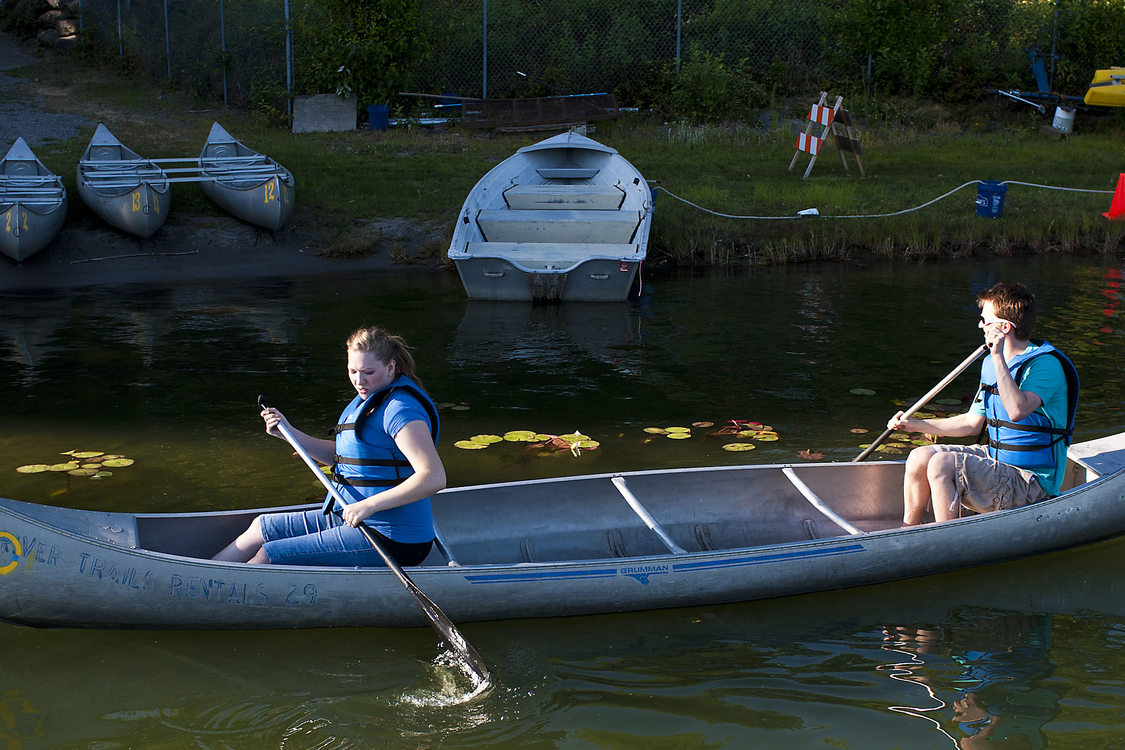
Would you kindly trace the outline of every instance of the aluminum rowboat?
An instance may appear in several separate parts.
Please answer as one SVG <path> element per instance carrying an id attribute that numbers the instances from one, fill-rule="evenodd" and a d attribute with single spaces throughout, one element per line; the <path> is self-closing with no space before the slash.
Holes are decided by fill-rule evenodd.
<path id="1" fill-rule="evenodd" d="M 145 159 L 121 143 L 104 125 L 99 123 L 93 136 L 77 167 L 78 191 L 80 197 L 89 208 L 106 222 L 123 231 L 144 238 L 150 237 L 165 223 L 170 207 L 170 185 L 167 175 L 153 160 Z"/>
<path id="2" fill-rule="evenodd" d="M 239 219 L 270 230 L 280 229 L 288 220 L 294 208 L 294 177 L 287 169 L 268 157 L 249 148 L 235 139 L 216 122 L 210 132 L 199 158 L 200 187 L 208 197 L 227 212 Z"/>
<path id="3" fill-rule="evenodd" d="M 456 622 L 603 613 L 745 601 L 878 583 L 990 564 L 1114 538 L 1125 532 L 1125 433 L 1072 447 L 1066 492 L 1031 506 L 900 529 L 903 462 L 821 463 L 656 470 L 526 481 L 443 490 L 433 500 L 440 542 L 423 565 L 407 569 L 416 584 Z M 81 511 L 0 499 L 0 620 L 34 626 L 230 629 L 348 626 L 414 626 L 428 624 L 413 600 L 388 570 L 220 563 L 206 559 L 241 531 L 257 511 L 174 514 L 139 514 Z"/>
<path id="4" fill-rule="evenodd" d="M 640 172 L 614 149 L 570 131 L 522 148 L 484 175 L 468 195 L 456 223 L 448 255 L 456 267 L 469 299 L 550 301 L 622 301 L 630 294 L 647 250 L 654 208 L 652 192 Z"/>
<path id="5" fill-rule="evenodd" d="M 48 245 L 58 234 L 66 218 L 68 206 L 67 193 L 61 178 L 45 167 L 22 138 L 18 137 L 0 163 L 0 252 L 18 262 L 25 260 Z"/>

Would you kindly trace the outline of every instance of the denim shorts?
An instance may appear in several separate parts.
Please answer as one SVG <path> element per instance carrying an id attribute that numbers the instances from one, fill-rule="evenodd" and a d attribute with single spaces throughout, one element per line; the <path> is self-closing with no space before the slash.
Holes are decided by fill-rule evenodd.
<path id="1" fill-rule="evenodd" d="M 314 565 L 360 567 L 385 567 L 384 561 L 361 530 L 347 525 L 336 514 L 326 515 L 318 509 L 308 511 L 267 514 L 260 517 L 261 528 L 265 541 L 264 550 L 271 563 L 285 565 Z M 433 542 L 415 543 L 396 542 L 370 529 L 384 549 L 402 566 L 416 565 L 422 562 L 430 551 Z"/>
<path id="2" fill-rule="evenodd" d="M 1024 506 L 1048 498 L 1033 472 L 998 461 L 988 455 L 988 447 L 983 445 L 938 444 L 931 447 L 941 452 L 953 453 L 955 458 L 954 482 L 957 502 L 977 512 L 984 512 Z"/>

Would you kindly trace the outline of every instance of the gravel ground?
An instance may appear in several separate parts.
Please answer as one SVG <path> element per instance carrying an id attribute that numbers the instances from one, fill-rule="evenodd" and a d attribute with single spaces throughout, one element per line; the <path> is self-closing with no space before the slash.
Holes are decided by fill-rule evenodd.
<path id="1" fill-rule="evenodd" d="M 51 140 L 65 140 L 76 136 L 85 131 L 92 131 L 96 124 L 78 115 L 49 113 L 36 108 L 33 102 L 27 102 L 20 89 L 26 85 L 23 79 L 5 75 L 2 71 L 34 64 L 40 60 L 21 49 L 13 36 L 0 32 L 0 151 L 6 152 L 17 137 L 22 137 L 33 149 L 38 145 Z"/>

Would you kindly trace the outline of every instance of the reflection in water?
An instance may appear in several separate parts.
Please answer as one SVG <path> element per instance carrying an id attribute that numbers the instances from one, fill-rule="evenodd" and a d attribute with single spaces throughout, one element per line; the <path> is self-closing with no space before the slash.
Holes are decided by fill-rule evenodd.
<path id="1" fill-rule="evenodd" d="M 1052 675 L 1055 667 L 1050 660 L 1052 622 L 1048 616 L 1016 613 L 982 613 L 960 625 L 937 628 L 889 626 L 884 629 L 886 649 L 906 655 L 907 659 L 878 667 L 892 678 L 921 685 L 932 703 L 918 707 L 891 706 L 891 710 L 931 720 L 937 730 L 963 749 L 991 747 L 1042 748 L 1046 742 L 1041 728 L 1057 714 L 1060 695 L 1044 684 Z"/>
<path id="2" fill-rule="evenodd" d="M 630 349 L 641 344 L 641 320 L 630 303 L 568 303 L 564 305 L 537 305 L 518 303 L 469 300 L 449 351 L 451 361 L 457 366 L 504 365 L 524 367 L 531 373 L 551 374 L 566 370 L 574 361 L 590 358 L 608 364 L 626 374 L 635 370 L 636 364 L 629 359 Z"/>

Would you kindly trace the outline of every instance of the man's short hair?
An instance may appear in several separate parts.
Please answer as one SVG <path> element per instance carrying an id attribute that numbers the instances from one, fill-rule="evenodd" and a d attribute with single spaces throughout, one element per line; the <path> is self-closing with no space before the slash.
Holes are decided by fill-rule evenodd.
<path id="1" fill-rule="evenodd" d="M 983 308 L 984 302 L 991 302 L 996 316 L 1013 324 L 1015 336 L 1022 340 L 1030 338 L 1036 322 L 1036 302 L 1034 294 L 1023 284 L 1000 282 L 978 294 L 978 307 Z"/>

